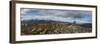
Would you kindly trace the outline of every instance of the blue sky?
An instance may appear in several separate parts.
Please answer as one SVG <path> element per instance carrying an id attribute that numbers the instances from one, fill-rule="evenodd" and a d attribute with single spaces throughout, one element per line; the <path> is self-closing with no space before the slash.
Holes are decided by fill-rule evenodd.
<path id="1" fill-rule="evenodd" d="M 77 23 L 92 23 L 92 11 L 88 11 L 78 10 L 69 10 L 55 9 L 47 9 L 33 8 L 21 8 L 20 10 L 21 16 L 21 20 L 31 20 L 29 19 L 38 20 L 50 20 L 57 21 L 66 22 L 70 22 L 77 21 Z"/>

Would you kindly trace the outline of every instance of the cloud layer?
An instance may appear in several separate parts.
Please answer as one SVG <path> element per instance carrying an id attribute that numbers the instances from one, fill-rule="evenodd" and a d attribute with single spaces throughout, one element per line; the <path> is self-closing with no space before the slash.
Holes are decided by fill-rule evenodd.
<path id="1" fill-rule="evenodd" d="M 73 22 L 75 19 L 77 22 L 84 23 L 91 23 L 92 21 L 92 12 L 90 11 L 74 10 L 62 10 L 58 9 L 60 10 L 52 9 L 43 9 L 29 8 L 21 8 L 21 20 L 31 20 L 29 19 L 38 20 L 51 20 L 56 21 L 69 22 Z"/>

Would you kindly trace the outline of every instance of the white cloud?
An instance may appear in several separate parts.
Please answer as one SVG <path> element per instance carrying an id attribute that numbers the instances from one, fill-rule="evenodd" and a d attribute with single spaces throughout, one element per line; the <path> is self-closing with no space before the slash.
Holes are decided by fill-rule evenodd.
<path id="1" fill-rule="evenodd" d="M 31 19 L 40 20 L 50 20 L 57 21 L 66 22 L 70 22 L 74 21 L 70 18 L 59 17 L 51 15 L 47 16 L 49 15 L 45 16 L 23 16 L 27 18 L 20 19 L 22 20 L 27 20 Z"/>
<path id="2" fill-rule="evenodd" d="M 76 17 L 78 17 L 79 23 L 80 22 L 87 22 L 83 20 L 84 21 L 80 21 L 79 19 L 80 19 L 85 16 L 88 15 L 91 17 L 92 15 L 91 11 L 87 11 L 73 10 L 59 10 L 45 9 L 29 9 L 25 8 L 27 9 L 24 8 L 22 9 L 21 10 L 21 20 L 27 20 L 31 19 L 44 20 L 52 20 L 56 21 L 69 22 L 73 22 L 73 20 L 77 20 L 73 18 Z M 39 15 L 35 14 L 37 13 L 41 15 Z M 30 15 L 30 13 L 31 13 L 31 14 Z"/>
<path id="3" fill-rule="evenodd" d="M 32 9 L 23 9 L 25 8 L 21 9 L 20 13 L 21 11 L 21 14 L 25 15 L 23 14 L 25 14 Z"/>

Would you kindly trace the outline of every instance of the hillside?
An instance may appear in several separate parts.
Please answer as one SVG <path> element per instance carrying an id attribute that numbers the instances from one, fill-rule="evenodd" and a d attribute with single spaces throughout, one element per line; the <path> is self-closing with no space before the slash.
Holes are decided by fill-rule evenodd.
<path id="1" fill-rule="evenodd" d="M 67 23 L 63 22 L 49 21 L 43 21 L 45 20 L 38 21 L 30 20 L 32 21 L 28 21 L 20 22 L 24 25 L 21 25 L 21 35 L 33 35 L 46 34 L 58 34 L 67 33 L 65 34 L 70 33 L 87 33 L 92 32 L 92 24 L 87 23 L 83 24 L 76 24 L 65 22 Z"/>

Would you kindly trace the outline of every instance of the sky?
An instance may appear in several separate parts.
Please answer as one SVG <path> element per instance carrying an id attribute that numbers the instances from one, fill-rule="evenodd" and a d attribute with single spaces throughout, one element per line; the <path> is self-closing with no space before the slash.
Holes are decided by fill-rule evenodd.
<path id="1" fill-rule="evenodd" d="M 26 20 L 50 20 L 54 21 L 67 22 L 71 22 L 76 21 L 78 23 L 92 23 L 92 11 L 76 10 L 69 10 L 55 9 L 49 9 L 35 8 L 21 8 L 20 11 L 21 14 L 20 18 L 21 16 L 21 21 Z"/>

